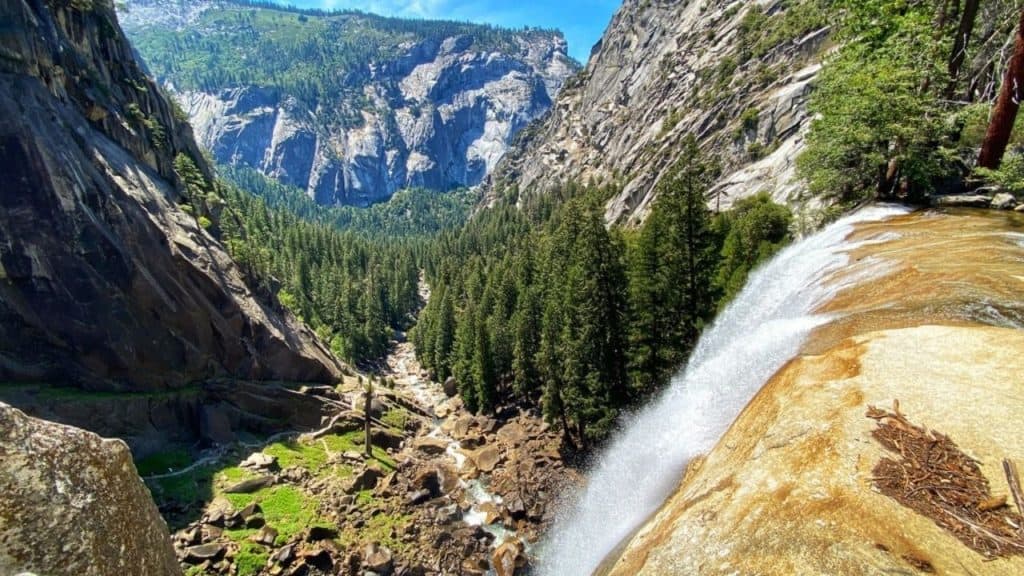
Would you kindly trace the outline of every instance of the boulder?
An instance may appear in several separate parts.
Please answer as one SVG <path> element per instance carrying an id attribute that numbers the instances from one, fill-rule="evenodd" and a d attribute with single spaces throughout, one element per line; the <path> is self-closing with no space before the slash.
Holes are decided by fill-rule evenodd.
<path id="1" fill-rule="evenodd" d="M 523 425 L 517 422 L 509 422 L 497 431 L 497 439 L 511 446 L 517 446 L 525 442 L 530 437 Z"/>
<path id="2" fill-rule="evenodd" d="M 278 531 L 270 526 L 264 525 L 259 531 L 259 532 L 251 537 L 252 541 L 264 545 L 269 546 L 273 546 L 278 536 Z"/>
<path id="3" fill-rule="evenodd" d="M 443 384 L 443 390 L 446 396 L 450 398 L 455 396 L 458 392 L 457 381 L 452 375 L 445 380 Z"/>
<path id="4" fill-rule="evenodd" d="M 260 452 L 258 452 L 251 455 L 240 463 L 240 467 L 258 470 L 277 470 L 277 457 Z"/>
<path id="5" fill-rule="evenodd" d="M 219 539 L 223 534 L 223 528 L 216 525 L 206 523 L 201 526 L 201 537 L 202 541 L 207 542 Z"/>
<path id="6" fill-rule="evenodd" d="M 213 561 L 218 559 L 224 555 L 226 549 L 224 545 L 219 543 L 209 543 L 190 547 L 185 550 L 183 561 L 190 564 L 199 564 L 208 561 Z"/>
<path id="7" fill-rule="evenodd" d="M 398 432 L 393 431 L 389 429 L 374 428 L 371 435 L 372 443 L 376 446 L 391 450 L 399 450 L 405 440 L 405 436 Z"/>
<path id="8" fill-rule="evenodd" d="M 1015 212 L 1024 212 L 1024 204 L 1021 204 L 1017 206 L 1016 205 Z"/>
<path id="9" fill-rule="evenodd" d="M 1001 210 L 1007 210 L 1014 209 L 1017 204 L 1016 198 L 1012 194 L 1006 193 L 998 193 L 991 199 L 991 208 Z"/>
<path id="10" fill-rule="evenodd" d="M 484 514 L 483 525 L 489 525 L 493 524 L 501 518 L 502 516 L 497 505 L 493 502 L 483 502 L 476 507 L 478 511 Z"/>
<path id="11" fill-rule="evenodd" d="M 429 456 L 434 456 L 444 454 L 449 446 L 450 442 L 440 438 L 430 437 L 418 437 L 412 443 L 412 447 L 417 450 Z"/>
<path id="12" fill-rule="evenodd" d="M 521 520 L 527 517 L 527 509 L 522 497 L 519 495 L 514 495 L 505 501 L 507 512 L 513 520 Z"/>
<path id="13" fill-rule="evenodd" d="M 244 518 L 248 518 L 262 512 L 262 510 L 258 503 L 254 502 L 251 502 L 240 510 L 239 509 L 238 514 Z"/>
<path id="14" fill-rule="evenodd" d="M 282 471 L 279 475 L 279 481 L 294 484 L 301 484 L 311 477 L 311 473 L 307 468 L 300 466 L 291 466 Z"/>
<path id="15" fill-rule="evenodd" d="M 467 435 L 471 426 L 475 423 L 474 417 L 466 415 L 459 418 L 452 423 L 451 432 L 454 438 L 461 439 Z"/>
<path id="16" fill-rule="evenodd" d="M 176 535 L 177 541 L 183 545 L 189 546 L 198 544 L 202 542 L 202 532 L 201 527 L 197 525 L 194 525 L 187 529 L 179 531 Z"/>
<path id="17" fill-rule="evenodd" d="M 985 208 L 990 207 L 992 200 L 990 197 L 979 194 L 963 194 L 959 195 L 950 195 L 938 196 L 933 198 L 933 205 L 939 207 L 962 207 Z"/>
<path id="18" fill-rule="evenodd" d="M 288 565 L 295 559 L 295 544 L 289 544 L 282 547 L 270 555 L 270 559 L 274 564 L 281 565 Z"/>
<path id="19" fill-rule="evenodd" d="M 368 466 L 349 481 L 344 490 L 347 494 L 353 494 L 361 491 L 374 489 L 377 485 L 379 480 L 383 477 L 382 471 L 374 466 Z"/>
<path id="20" fill-rule="evenodd" d="M 470 453 L 470 457 L 473 461 L 477 469 L 485 473 L 492 472 L 502 460 L 502 456 L 500 450 L 496 447 L 492 445 L 488 445 L 481 448 Z"/>
<path id="21" fill-rule="evenodd" d="M 318 571 L 329 572 L 333 570 L 334 564 L 334 560 L 330 551 L 322 547 L 302 550 L 299 555 L 301 563 Z M 308 568 L 305 570 L 296 570 L 295 574 L 308 574 Z"/>
<path id="22" fill-rule="evenodd" d="M 481 576 L 487 573 L 490 567 L 485 559 L 481 558 L 467 558 L 463 560 L 461 567 L 461 573 L 467 576 Z"/>
<path id="23" fill-rule="evenodd" d="M 393 554 L 388 548 L 376 543 L 371 543 L 364 548 L 363 553 L 363 568 L 380 575 L 385 576 L 391 574 L 394 561 Z"/>
<path id="24" fill-rule="evenodd" d="M 0 402 L 0 575 L 27 572 L 43 575 L 110 576 L 125 574 L 143 574 L 155 576 L 177 576 L 181 574 L 167 527 L 136 471 L 127 445 L 119 440 L 108 440 L 82 430 L 33 418 Z"/>
<path id="25" fill-rule="evenodd" d="M 259 513 L 244 517 L 244 524 L 246 528 L 253 529 L 260 528 L 264 526 L 266 522 L 264 516 Z"/>
<path id="26" fill-rule="evenodd" d="M 425 489 L 421 489 L 411 493 L 408 498 L 408 503 L 414 506 L 422 504 L 432 499 L 432 495 L 430 491 Z"/>
<path id="27" fill-rule="evenodd" d="M 505 542 L 496 549 L 492 556 L 491 564 L 497 576 L 514 576 L 517 569 L 526 566 L 526 558 L 524 552 L 524 547 L 521 541 L 517 539 L 513 539 Z"/>
<path id="28" fill-rule="evenodd" d="M 256 492 L 262 489 L 273 485 L 274 481 L 274 476 L 264 475 L 258 477 L 244 480 L 236 483 L 224 489 L 225 494 L 248 494 Z"/>
<path id="29" fill-rule="evenodd" d="M 487 441 L 483 435 L 474 432 L 470 432 L 463 438 L 459 442 L 461 447 L 468 450 L 473 450 L 482 447 Z"/>
<path id="30" fill-rule="evenodd" d="M 366 458 L 365 452 L 361 452 L 349 450 L 350 451 L 345 451 L 342 455 L 342 459 L 347 462 L 354 463 L 363 462 Z"/>
<path id="31" fill-rule="evenodd" d="M 425 490 L 433 497 L 441 495 L 441 485 L 438 470 L 432 468 L 420 472 L 412 480 L 410 486 L 416 490 Z"/>

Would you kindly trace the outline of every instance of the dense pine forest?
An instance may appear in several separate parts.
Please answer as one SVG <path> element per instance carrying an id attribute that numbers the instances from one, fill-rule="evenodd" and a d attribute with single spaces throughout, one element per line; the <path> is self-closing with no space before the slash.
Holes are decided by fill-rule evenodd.
<path id="1" fill-rule="evenodd" d="M 465 404 L 475 411 L 491 412 L 510 403 L 541 406 L 547 420 L 563 427 L 569 440 L 579 447 L 587 446 L 609 434 L 619 413 L 662 388 L 687 357 L 704 326 L 744 282 L 749 271 L 789 241 L 790 212 L 762 194 L 742 201 L 729 213 L 712 214 L 704 197 L 718 170 L 690 140 L 687 162 L 677 166 L 662 186 L 654 212 L 639 231 L 605 227 L 602 205 L 614 190 L 600 187 L 566 187 L 518 209 L 510 202 L 480 213 L 464 229 L 442 233 L 431 247 L 427 260 L 433 297 L 422 313 L 412 337 L 421 360 L 440 379 L 454 377 Z"/>
<path id="2" fill-rule="evenodd" d="M 188 191 L 187 207 L 201 224 L 222 238 L 232 256 L 250 277 L 250 284 L 269 301 L 276 302 L 307 322 L 341 359 L 361 364 L 372 363 L 385 355 L 394 332 L 411 326 L 421 305 L 418 287 L 422 260 L 428 235 L 442 228 L 461 225 L 469 211 L 465 193 L 442 195 L 422 190 L 404 191 L 390 203 L 363 210 L 319 207 L 297 190 L 283 186 L 251 171 L 221 169 L 222 177 L 212 184 L 204 180 L 190 159 L 180 155 L 175 165 Z"/>

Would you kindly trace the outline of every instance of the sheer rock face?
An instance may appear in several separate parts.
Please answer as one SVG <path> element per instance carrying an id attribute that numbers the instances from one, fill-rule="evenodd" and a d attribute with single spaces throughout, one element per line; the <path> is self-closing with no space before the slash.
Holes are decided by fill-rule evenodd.
<path id="1" fill-rule="evenodd" d="M 815 204 L 795 178 L 795 158 L 801 152 L 809 121 L 805 106 L 829 32 L 826 28 L 781 43 L 762 55 L 743 59 L 738 28 L 749 10 L 759 6 L 766 14 L 779 14 L 786 7 L 774 0 L 743 2 L 708 1 L 626 0 L 614 17 L 601 42 L 595 47 L 585 71 L 569 82 L 544 120 L 528 128 L 520 142 L 508 153 L 491 178 L 492 197 L 509 185 L 527 193 L 541 193 L 564 182 L 615 181 L 624 187 L 607 205 L 606 216 L 609 221 L 638 223 L 648 215 L 659 181 L 680 158 L 681 142 L 688 134 L 697 137 L 703 149 L 723 164 L 723 175 L 710 195 L 712 207 L 726 208 L 738 199 L 766 190 L 778 201 L 792 205 Z"/>
<path id="2" fill-rule="evenodd" d="M 0 222 L 0 380 L 71 381 L 100 390 L 161 391 L 215 376 L 260 380 L 333 381 L 342 368 L 311 332 L 290 316 L 257 300 L 221 244 L 180 208 L 181 197 L 172 162 L 178 153 L 193 157 L 202 172 L 209 174 L 187 124 L 175 118 L 170 104 L 140 70 L 118 25 L 111 1 L 0 0 L 5 25 L 0 32 L 0 171 L 4 176 Z"/>
<path id="3" fill-rule="evenodd" d="M 89 432 L 28 417 L 10 406 L 0 403 L 0 495 L 0 574 L 17 574 L 23 571 L 42 575 L 115 576 L 142 574 L 149 576 L 181 575 L 166 525 L 136 471 L 127 445 L 118 440 L 106 440 Z"/>
<path id="4" fill-rule="evenodd" d="M 492 172 L 520 130 L 547 111 L 565 80 L 576 71 L 576 64 L 568 57 L 566 41 L 558 34 L 528 33 L 514 35 L 515 48 L 504 52 L 481 51 L 467 35 L 405 43 L 401 54 L 389 61 L 367 63 L 370 80 L 360 95 L 367 104 L 361 106 L 359 125 L 347 127 L 329 119 L 334 111 L 320 109 L 283 91 L 248 85 L 215 91 L 179 91 L 175 96 L 190 116 L 199 141 L 212 152 L 218 162 L 251 167 L 282 182 L 304 189 L 319 203 L 363 206 L 389 198 L 395 191 L 412 186 L 441 190 L 477 185 Z M 150 13 L 168 4 L 168 0 L 134 1 L 123 16 L 126 29 L 135 38 L 151 31 L 183 27 L 185 20 L 149 18 Z M 217 7 L 211 2 L 198 2 L 184 18 L 197 18 L 195 11 Z M 174 76 L 159 79 L 171 87 L 176 83 Z"/>

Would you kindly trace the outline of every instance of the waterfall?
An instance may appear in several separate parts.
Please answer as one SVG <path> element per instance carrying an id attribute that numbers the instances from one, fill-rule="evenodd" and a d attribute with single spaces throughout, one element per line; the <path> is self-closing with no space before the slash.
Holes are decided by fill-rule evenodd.
<path id="1" fill-rule="evenodd" d="M 666 391 L 642 410 L 623 419 L 620 433 L 593 463 L 585 489 L 565 503 L 541 549 L 540 573 L 549 576 L 591 575 L 603 559 L 652 514 L 678 486 L 685 465 L 692 457 L 708 452 L 762 385 L 798 352 L 807 335 L 830 318 L 812 313 L 843 287 L 823 281 L 847 264 L 847 251 L 872 240 L 855 244 L 847 240 L 856 223 L 882 219 L 907 212 L 898 207 L 872 206 L 844 218 L 817 233 L 790 246 L 752 274 L 745 287 L 701 338 L 687 367 L 673 379 Z M 877 267 L 867 266 L 861 276 L 880 272 Z M 864 278 L 846 278 L 847 283 Z"/>

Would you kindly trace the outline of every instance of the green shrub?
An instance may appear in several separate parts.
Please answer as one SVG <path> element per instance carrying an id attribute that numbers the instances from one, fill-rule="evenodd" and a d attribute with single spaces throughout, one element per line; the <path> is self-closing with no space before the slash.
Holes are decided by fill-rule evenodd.
<path id="1" fill-rule="evenodd" d="M 1000 189 L 1018 196 L 1024 194 L 1024 153 L 1019 149 L 1009 151 L 1005 156 L 999 168 L 995 170 L 983 168 L 976 168 L 974 174 L 989 183 L 996 185 Z"/>
<path id="2" fill-rule="evenodd" d="M 745 285 L 750 272 L 760 264 L 768 260 L 791 240 L 789 229 L 792 221 L 792 215 L 789 209 L 774 202 L 766 192 L 738 201 L 730 211 L 719 215 L 715 226 L 724 237 L 715 282 L 722 295 L 718 307 L 723 308 Z"/>

